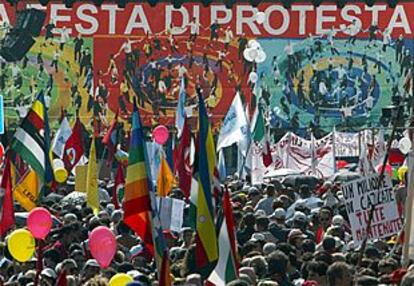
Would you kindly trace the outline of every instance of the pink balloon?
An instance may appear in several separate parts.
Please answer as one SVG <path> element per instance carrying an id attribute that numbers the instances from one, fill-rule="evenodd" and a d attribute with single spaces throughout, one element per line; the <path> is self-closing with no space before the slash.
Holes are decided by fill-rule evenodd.
<path id="1" fill-rule="evenodd" d="M 92 231 L 89 236 L 89 245 L 92 256 L 94 257 L 102 268 L 105 268 L 109 266 L 116 252 L 117 244 L 115 237 L 111 230 L 108 228 L 103 226 L 99 226 Z"/>
<path id="2" fill-rule="evenodd" d="M 158 125 L 160 126 L 155 127 L 152 134 L 153 138 L 155 141 L 157 143 L 161 145 L 165 144 L 167 141 L 169 137 L 169 132 L 167 128 L 163 125 Z"/>
<path id="3" fill-rule="evenodd" d="M 27 221 L 27 226 L 30 231 L 35 238 L 38 239 L 45 239 L 49 233 L 52 226 L 52 218 L 50 212 L 46 209 L 42 207 L 38 207 L 33 209 L 32 209 L 28 216 Z"/>

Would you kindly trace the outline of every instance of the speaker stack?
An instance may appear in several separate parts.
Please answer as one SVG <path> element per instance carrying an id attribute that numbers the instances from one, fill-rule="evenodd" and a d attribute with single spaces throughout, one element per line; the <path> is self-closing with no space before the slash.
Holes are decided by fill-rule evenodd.
<path id="1" fill-rule="evenodd" d="M 0 54 L 6 61 L 13 62 L 21 60 L 34 44 L 35 42 L 34 38 L 39 36 L 45 20 L 46 18 L 46 13 L 43 11 L 35 9 L 26 9 L 17 12 L 15 26 L 8 32 L 3 40 L 1 49 L 0 50 Z"/>

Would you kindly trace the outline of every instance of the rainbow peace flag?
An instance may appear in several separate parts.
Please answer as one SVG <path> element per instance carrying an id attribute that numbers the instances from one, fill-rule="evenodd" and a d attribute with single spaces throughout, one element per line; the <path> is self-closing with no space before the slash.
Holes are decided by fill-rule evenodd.
<path id="1" fill-rule="evenodd" d="M 168 250 L 162 230 L 157 208 L 156 204 L 154 188 L 152 182 L 144 135 L 138 109 L 134 101 L 134 111 L 132 117 L 132 124 L 127 171 L 125 185 L 125 189 L 123 206 L 124 212 L 124 221 L 136 234 L 140 236 L 148 250 L 154 255 L 158 270 L 159 280 L 160 286 L 164 286 L 171 285 L 169 266 Z"/>

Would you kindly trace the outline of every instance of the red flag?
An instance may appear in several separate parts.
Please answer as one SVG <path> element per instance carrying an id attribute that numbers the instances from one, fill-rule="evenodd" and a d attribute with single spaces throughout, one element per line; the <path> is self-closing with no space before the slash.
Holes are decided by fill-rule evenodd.
<path id="1" fill-rule="evenodd" d="M 15 223 L 14 210 L 13 200 L 12 193 L 12 186 L 10 164 L 10 160 L 8 156 L 5 163 L 5 166 L 2 177 L 0 188 L 0 237 L 4 237 L 9 229 L 12 228 Z"/>
<path id="2" fill-rule="evenodd" d="M 70 137 L 68 139 L 65 145 L 63 159 L 64 164 L 66 169 L 70 172 L 73 168 L 78 162 L 84 153 L 84 149 L 82 137 L 82 124 L 78 118 L 77 118 Z"/>
<path id="3" fill-rule="evenodd" d="M 233 258 L 235 268 L 235 272 L 237 276 L 239 265 L 237 255 L 236 230 L 233 215 L 233 211 L 231 203 L 229 191 L 226 189 L 224 193 L 223 200 L 223 209 L 227 227 L 230 245 L 231 247 L 231 251 Z"/>
<path id="4" fill-rule="evenodd" d="M 125 179 L 122 164 L 118 164 L 118 166 L 115 178 L 115 182 L 112 193 L 112 201 L 115 207 L 115 209 L 119 209 L 120 208 L 119 203 L 120 202 L 124 192 Z"/>
<path id="5" fill-rule="evenodd" d="M 117 140 L 117 136 L 118 130 L 117 132 L 118 120 L 118 112 L 117 112 L 112 122 L 110 127 L 105 135 L 102 140 L 102 143 L 108 148 L 108 152 L 107 163 L 111 163 L 114 157 L 114 155 L 116 151 Z"/>
<path id="6" fill-rule="evenodd" d="M 188 120 L 186 117 L 184 124 L 181 138 L 177 153 L 177 160 L 176 171 L 179 178 L 179 188 L 183 191 L 186 198 L 189 198 L 190 194 L 191 186 L 192 172 L 192 168 L 190 164 L 191 140 L 191 132 L 188 124 Z"/>
<path id="7" fill-rule="evenodd" d="M 268 135 L 267 132 L 264 138 L 262 155 L 263 157 L 263 163 L 265 167 L 266 167 L 270 166 L 273 162 L 272 156 L 271 153 Z"/>
<path id="8" fill-rule="evenodd" d="M 60 272 L 55 285 L 58 286 L 66 286 L 68 285 L 67 283 L 66 272 L 67 271 L 63 270 Z"/>

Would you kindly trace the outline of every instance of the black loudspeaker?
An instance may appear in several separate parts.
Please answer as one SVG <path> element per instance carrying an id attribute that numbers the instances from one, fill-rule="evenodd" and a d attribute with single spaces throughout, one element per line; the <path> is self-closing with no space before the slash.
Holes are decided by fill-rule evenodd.
<path id="1" fill-rule="evenodd" d="M 6 36 L 3 41 L 2 49 L 0 51 L 0 55 L 7 61 L 13 62 L 21 60 L 34 44 L 35 42 L 31 35 L 25 32 L 21 32 L 14 29 L 9 32 Z"/>
<path id="2" fill-rule="evenodd" d="M 46 14 L 44 11 L 36 9 L 26 9 L 17 12 L 16 21 L 14 28 L 18 30 L 27 32 L 28 34 L 34 36 L 32 37 L 37 37 L 39 36 L 43 26 L 46 18 Z"/>

